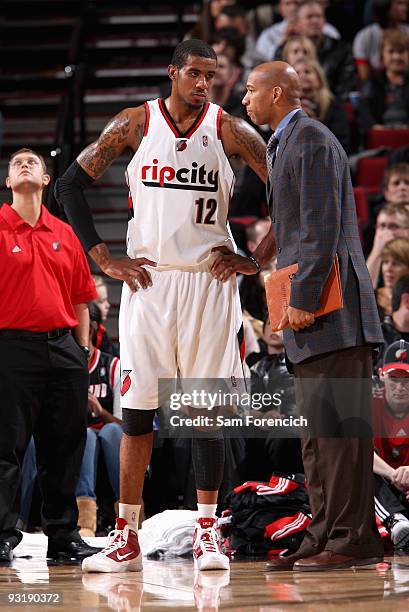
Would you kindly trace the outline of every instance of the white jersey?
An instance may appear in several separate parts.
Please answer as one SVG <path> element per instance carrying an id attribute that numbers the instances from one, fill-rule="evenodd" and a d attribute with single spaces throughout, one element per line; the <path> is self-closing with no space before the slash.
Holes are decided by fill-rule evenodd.
<path id="1" fill-rule="evenodd" d="M 228 209 L 234 186 L 234 174 L 223 148 L 220 132 L 220 122 L 222 110 L 219 106 L 207 102 L 193 124 L 185 134 L 180 133 L 162 99 L 145 102 L 146 118 L 144 134 L 140 146 L 127 167 L 127 181 L 130 189 L 129 206 L 130 216 L 127 237 L 127 253 L 130 258 L 146 257 L 156 262 L 159 268 L 194 268 L 209 259 L 212 248 L 223 245 L 232 250 L 236 250 L 227 220 Z"/>

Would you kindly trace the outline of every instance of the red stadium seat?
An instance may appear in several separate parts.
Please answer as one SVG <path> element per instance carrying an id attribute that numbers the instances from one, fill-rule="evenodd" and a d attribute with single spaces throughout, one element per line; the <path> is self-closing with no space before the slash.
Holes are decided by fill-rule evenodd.
<path id="1" fill-rule="evenodd" d="M 359 160 L 356 177 L 356 185 L 364 187 L 371 192 L 378 192 L 381 188 L 382 181 L 387 162 L 387 157 L 374 157 L 372 158 L 366 158 Z"/>
<path id="2" fill-rule="evenodd" d="M 392 150 L 409 145 L 409 128 L 401 128 L 391 129 L 388 128 L 384 129 L 370 129 L 367 136 L 367 147 L 371 149 L 385 146 L 391 148 Z"/>
<path id="3" fill-rule="evenodd" d="M 368 206 L 366 196 L 366 192 L 364 187 L 356 187 L 353 189 L 354 195 L 357 215 L 360 226 L 361 227 L 366 225 L 368 221 Z"/>
<path id="4" fill-rule="evenodd" d="M 349 102 L 344 102 L 343 105 L 342 105 L 348 120 L 349 124 L 350 124 L 354 123 L 355 119 L 355 111 L 353 105 Z"/>

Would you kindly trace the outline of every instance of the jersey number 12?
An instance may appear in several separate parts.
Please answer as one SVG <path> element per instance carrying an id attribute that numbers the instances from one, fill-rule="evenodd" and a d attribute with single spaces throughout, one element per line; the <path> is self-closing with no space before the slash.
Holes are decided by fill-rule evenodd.
<path id="1" fill-rule="evenodd" d="M 195 204 L 197 208 L 196 213 L 196 223 L 215 224 L 215 219 L 213 218 L 217 208 L 217 200 L 213 198 L 209 199 L 205 202 L 204 198 L 200 198 L 196 200 Z"/>

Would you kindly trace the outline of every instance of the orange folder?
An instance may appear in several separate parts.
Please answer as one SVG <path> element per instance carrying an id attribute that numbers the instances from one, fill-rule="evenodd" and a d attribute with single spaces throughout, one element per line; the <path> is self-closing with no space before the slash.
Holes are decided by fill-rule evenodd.
<path id="1" fill-rule="evenodd" d="M 270 324 L 272 331 L 278 331 L 278 327 L 281 320 L 289 305 L 291 290 L 291 282 L 298 269 L 298 263 L 292 265 L 273 272 L 266 276 L 265 281 L 265 285 Z M 338 257 L 336 256 L 329 276 L 323 290 L 320 301 L 321 307 L 313 314 L 317 317 L 334 311 L 343 308 L 343 298 L 340 277 Z"/>

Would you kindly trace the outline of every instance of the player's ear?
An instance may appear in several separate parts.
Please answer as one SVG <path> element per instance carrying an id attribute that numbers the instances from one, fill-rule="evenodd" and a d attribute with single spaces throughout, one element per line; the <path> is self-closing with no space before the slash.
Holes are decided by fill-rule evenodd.
<path id="1" fill-rule="evenodd" d="M 176 77 L 178 71 L 177 67 L 171 64 L 168 67 L 168 74 L 169 78 L 173 81 L 177 78 Z"/>

